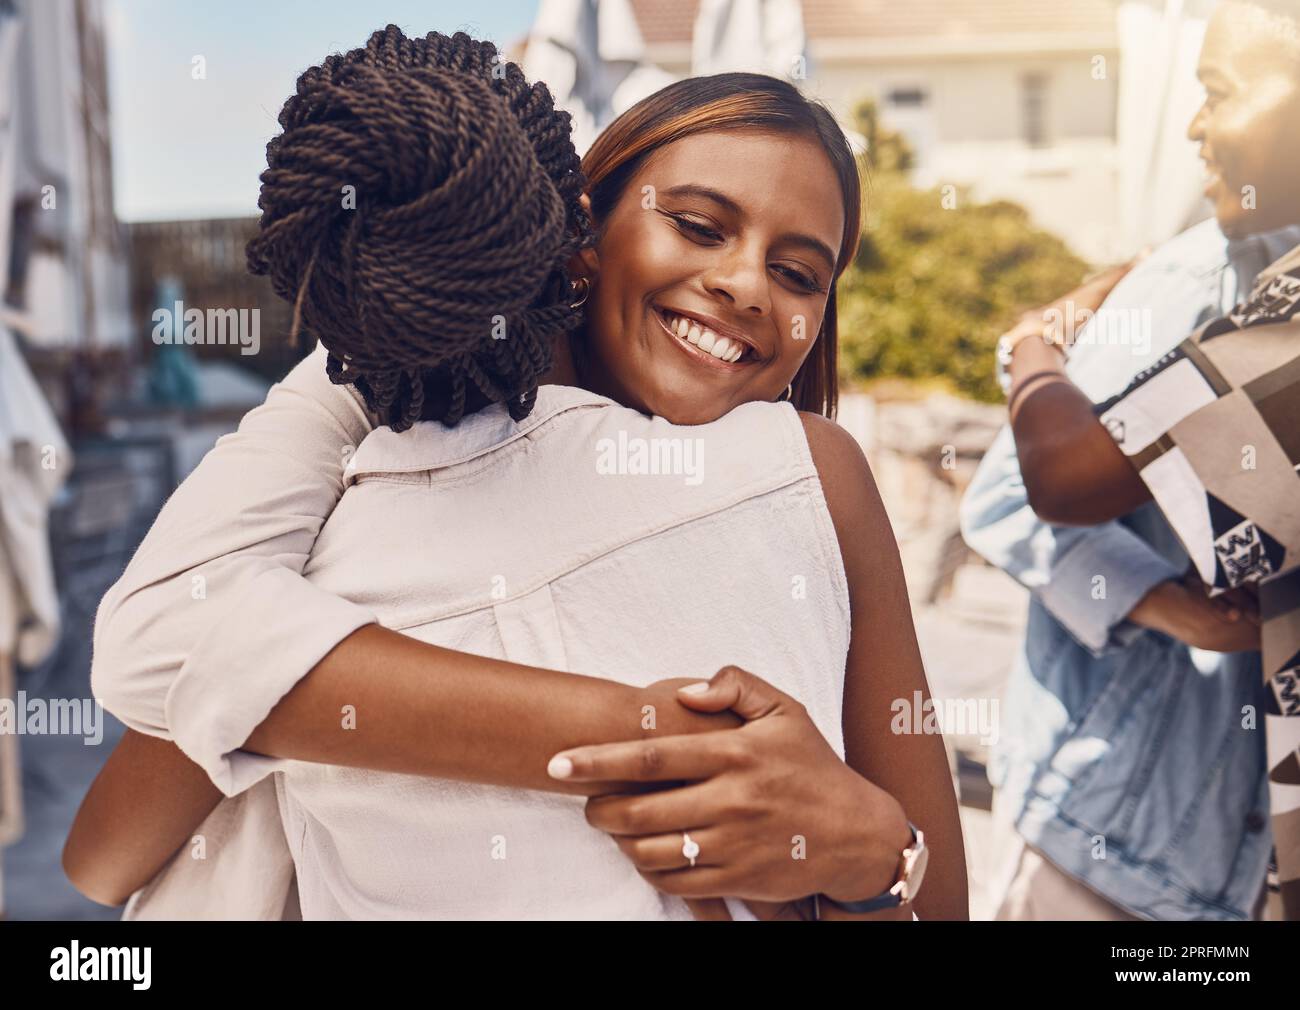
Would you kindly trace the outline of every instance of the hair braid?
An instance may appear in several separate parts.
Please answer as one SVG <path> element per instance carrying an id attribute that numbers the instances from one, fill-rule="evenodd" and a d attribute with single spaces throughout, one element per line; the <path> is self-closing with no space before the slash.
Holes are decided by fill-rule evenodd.
<path id="1" fill-rule="evenodd" d="M 570 116 L 556 110 L 545 84 L 529 84 L 518 66 L 499 59 L 495 46 L 460 33 L 409 38 L 391 24 L 372 35 L 364 48 L 333 55 L 301 74 L 278 119 L 283 131 L 269 142 L 260 196 L 261 227 L 246 249 L 250 270 L 269 275 L 275 292 L 295 304 L 295 320 L 328 349 L 327 373 L 333 382 L 354 384 L 381 421 L 399 432 L 422 418 L 452 423 L 491 402 L 506 402 L 516 420 L 526 416 L 535 401 L 538 378 L 552 364 L 554 340 L 579 325 L 582 310 L 570 307 L 566 262 L 594 239 L 591 221 L 579 202 L 585 184 L 570 136 Z"/>

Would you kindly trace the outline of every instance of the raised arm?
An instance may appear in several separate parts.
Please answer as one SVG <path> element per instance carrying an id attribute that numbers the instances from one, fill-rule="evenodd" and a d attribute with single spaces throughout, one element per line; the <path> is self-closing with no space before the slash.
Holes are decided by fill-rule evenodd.
<path id="1" fill-rule="evenodd" d="M 1150 491 L 1095 414 L 1092 402 L 1069 380 L 1061 354 L 1048 345 L 1031 337 L 1017 351 L 1011 365 L 1010 419 L 1028 503 L 1043 521 L 1065 525 L 1092 525 L 1123 517 L 1151 498 Z"/>
<path id="2" fill-rule="evenodd" d="M 1013 426 L 1005 426 L 988 449 L 960 505 L 961 530 L 968 545 L 1025 586 L 1077 642 L 1096 655 L 1126 644 L 1146 626 L 1207 649 L 1237 644 L 1242 630 L 1180 584 L 1182 572 L 1125 524 L 1092 512 L 1095 490 L 1106 499 L 1107 514 L 1124 514 L 1146 499 L 1145 488 L 1125 460 L 1092 416 L 1092 401 L 1112 395 L 1145 360 L 1130 347 L 1123 356 L 1101 340 L 1079 339 L 1065 366 L 1058 350 L 1041 340 L 1048 318 L 1083 318 L 1082 309 L 1131 313 L 1159 304 L 1158 328 L 1145 351 L 1147 364 L 1179 340 L 1204 312 L 1200 282 L 1168 255 L 1158 252 L 1114 283 L 1120 270 L 1107 272 L 1053 304 L 1027 314 L 1007 337 L 1022 333 L 1011 359 Z M 1076 459 L 1075 444 L 1080 432 L 1092 443 L 1099 466 Z M 1076 479 L 1090 482 L 1079 504 L 1071 500 Z M 1025 444 L 1029 473 L 1023 473 L 1016 442 Z M 1051 408 L 1066 399 L 1067 416 L 1058 419 Z M 1044 520 L 1043 516 L 1070 522 L 1096 522 L 1082 526 Z"/>
<path id="3" fill-rule="evenodd" d="M 1036 479 L 1032 488 L 1021 468 L 1015 434 L 1026 434 L 1026 424 L 1014 431 L 1008 424 L 989 447 L 960 505 L 962 536 L 973 549 L 1026 587 L 1075 640 L 1095 655 L 1126 644 L 1139 630 L 1136 612 L 1149 596 L 1163 594 L 1182 573 L 1126 525 L 1114 520 L 1087 526 L 1054 525 L 1035 513 L 1035 504 L 1050 512 L 1054 503 L 1042 503 L 1044 481 Z M 1009 368 L 1014 410 L 1038 387 L 1065 377 L 1066 369 L 1059 350 L 1042 339 L 1049 320 L 1084 319 L 1085 311 L 1126 311 L 1149 306 L 1157 291 L 1163 304 L 1176 304 L 1193 319 L 1197 289 L 1158 254 L 1134 266 L 1107 271 L 1054 302 L 1026 314 L 1004 338 L 1013 348 Z M 1093 394 L 1108 395 L 1119 378 L 1112 349 L 1070 331 L 1061 325 L 1061 338 L 1073 343 L 1068 372 L 1087 376 Z M 1128 363 L 1140 364 L 1134 355 Z"/>

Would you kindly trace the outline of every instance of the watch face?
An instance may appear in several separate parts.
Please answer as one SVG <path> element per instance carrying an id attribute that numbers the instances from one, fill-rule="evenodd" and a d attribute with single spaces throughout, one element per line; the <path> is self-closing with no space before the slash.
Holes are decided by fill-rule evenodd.
<path id="1" fill-rule="evenodd" d="M 913 899 L 920 889 L 928 862 L 929 851 L 927 847 L 921 845 L 918 849 L 910 850 L 911 856 L 904 871 L 906 882 L 904 900 L 909 902 Z"/>

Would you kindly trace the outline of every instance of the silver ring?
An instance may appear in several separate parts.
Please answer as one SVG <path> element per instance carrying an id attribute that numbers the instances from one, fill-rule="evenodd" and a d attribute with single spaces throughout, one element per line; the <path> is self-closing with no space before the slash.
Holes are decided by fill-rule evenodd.
<path id="1" fill-rule="evenodd" d="M 691 839 L 688 833 L 683 833 L 682 855 L 688 859 L 692 868 L 696 866 L 696 858 L 700 852 L 700 847 L 697 842 Z"/>

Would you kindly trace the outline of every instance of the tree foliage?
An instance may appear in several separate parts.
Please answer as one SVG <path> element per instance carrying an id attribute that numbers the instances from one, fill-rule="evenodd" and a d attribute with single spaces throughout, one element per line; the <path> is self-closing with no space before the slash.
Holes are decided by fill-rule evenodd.
<path id="1" fill-rule="evenodd" d="M 857 127 L 868 142 L 861 164 L 866 181 L 863 240 L 857 256 L 838 284 L 841 377 L 849 384 L 889 377 L 938 381 L 958 392 L 991 402 L 1002 398 L 994 377 L 993 349 L 998 335 L 1023 311 L 1056 298 L 1080 282 L 1088 267 L 1061 239 L 1035 227 L 1024 209 L 1009 201 L 975 203 L 965 190 L 942 186 L 932 189 L 914 189 L 907 176 L 915 158 L 902 136 L 882 126 L 873 103 L 867 101 L 858 108 Z"/>

